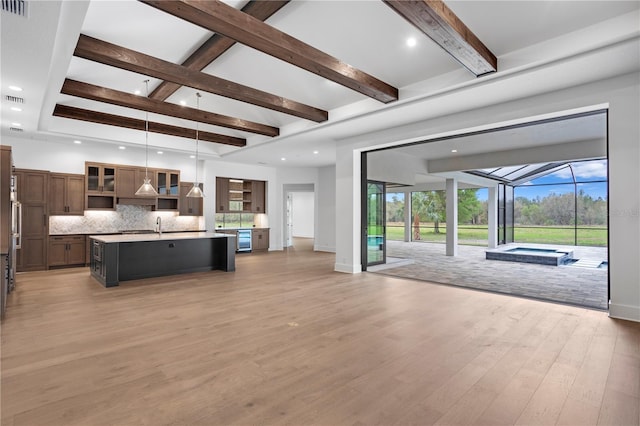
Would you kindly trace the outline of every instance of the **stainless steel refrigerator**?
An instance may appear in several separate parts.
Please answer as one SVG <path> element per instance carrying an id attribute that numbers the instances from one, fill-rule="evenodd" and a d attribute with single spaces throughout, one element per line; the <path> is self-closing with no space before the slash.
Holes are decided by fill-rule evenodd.
<path id="1" fill-rule="evenodd" d="M 20 205 L 15 197 L 14 187 L 13 168 L 11 153 L 11 147 L 0 145 L 0 285 L 0 315 L 4 316 L 7 298 L 8 294 L 15 288 L 15 277 L 16 251 L 19 243 L 20 235 Z"/>

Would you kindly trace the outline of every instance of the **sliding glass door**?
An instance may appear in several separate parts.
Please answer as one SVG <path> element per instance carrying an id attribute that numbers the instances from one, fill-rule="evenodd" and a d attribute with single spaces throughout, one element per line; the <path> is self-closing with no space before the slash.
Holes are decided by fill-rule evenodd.
<path id="1" fill-rule="evenodd" d="M 367 181 L 367 206 L 366 233 L 365 233 L 367 252 L 367 266 L 386 263 L 386 233 L 385 226 L 386 222 L 385 218 L 386 206 L 386 189 L 384 183 L 372 181 Z"/>

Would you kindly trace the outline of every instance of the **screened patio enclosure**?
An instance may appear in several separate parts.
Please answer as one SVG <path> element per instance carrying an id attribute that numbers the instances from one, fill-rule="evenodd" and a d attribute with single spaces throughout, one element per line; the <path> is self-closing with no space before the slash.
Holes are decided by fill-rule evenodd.
<path id="1" fill-rule="evenodd" d="M 467 173 L 488 178 L 496 181 L 498 186 L 498 244 L 505 244 L 516 242 L 604 247 L 608 245 L 607 219 L 608 215 L 607 159 L 593 159 L 584 161 L 537 164 L 468 171 Z"/>
<path id="2" fill-rule="evenodd" d="M 492 228 L 497 235 L 497 245 L 509 248 L 521 245 L 537 250 L 545 250 L 551 247 L 573 252 L 576 258 L 559 267 L 494 261 L 485 259 L 490 229 L 488 222 L 489 191 L 485 189 L 458 189 L 458 229 L 459 243 L 463 246 L 456 257 L 446 256 L 443 247 L 447 230 L 445 202 L 446 195 L 444 190 L 399 192 L 392 184 L 386 194 L 386 253 L 390 260 L 385 265 L 375 266 L 368 270 L 389 275 L 515 295 L 606 310 L 608 302 L 607 159 L 581 161 L 539 164 L 468 171 L 467 173 L 496 181 L 494 193 L 497 220 Z M 408 216 L 412 221 L 399 224 L 397 220 Z M 420 229 L 416 230 L 416 221 L 420 221 Z M 473 206 L 482 208 L 473 212 Z M 405 215 L 405 209 L 409 209 L 410 215 Z M 412 232 L 404 233 L 406 226 Z"/>
<path id="3" fill-rule="evenodd" d="M 608 309 L 608 214 L 607 109 L 592 109 L 563 115 L 533 117 L 527 121 L 468 131 L 366 152 L 361 181 L 384 183 L 385 220 L 383 244 L 386 262 L 364 269 L 396 276 L 604 309 Z M 560 255 L 563 264 L 554 266 L 522 263 L 520 253 L 554 258 L 556 251 L 572 251 L 575 257 Z M 500 260 L 486 259 L 486 251 L 513 250 L 519 255 L 502 256 Z M 594 258 L 593 262 L 573 261 L 578 258 Z"/>

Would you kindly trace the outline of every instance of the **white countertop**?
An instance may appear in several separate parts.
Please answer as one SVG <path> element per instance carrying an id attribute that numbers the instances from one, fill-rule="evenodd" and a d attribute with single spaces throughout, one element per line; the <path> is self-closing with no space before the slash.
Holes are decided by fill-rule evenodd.
<path id="1" fill-rule="evenodd" d="M 91 235 L 90 238 L 105 243 L 134 242 L 159 241 L 168 241 L 180 239 L 198 239 L 225 238 L 234 237 L 233 235 L 210 232 L 174 232 L 170 233 L 164 233 L 160 235 L 156 233 L 112 235 Z"/>

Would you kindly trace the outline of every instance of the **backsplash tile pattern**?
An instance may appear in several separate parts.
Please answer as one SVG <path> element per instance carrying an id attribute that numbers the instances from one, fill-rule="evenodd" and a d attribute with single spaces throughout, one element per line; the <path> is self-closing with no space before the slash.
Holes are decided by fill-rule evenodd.
<path id="1" fill-rule="evenodd" d="M 161 217 L 163 231 L 187 231 L 204 230 L 204 217 L 186 216 L 179 216 L 176 212 L 152 211 L 150 207 L 130 205 L 117 205 L 117 211 L 85 211 L 84 216 L 50 216 L 49 223 L 49 233 L 53 235 L 119 232 L 129 230 L 155 230 L 157 217 Z"/>

